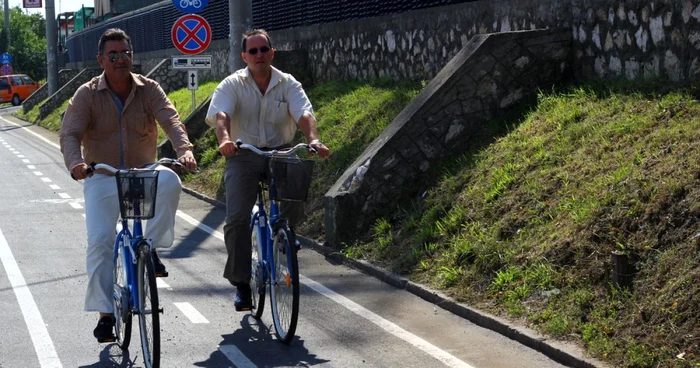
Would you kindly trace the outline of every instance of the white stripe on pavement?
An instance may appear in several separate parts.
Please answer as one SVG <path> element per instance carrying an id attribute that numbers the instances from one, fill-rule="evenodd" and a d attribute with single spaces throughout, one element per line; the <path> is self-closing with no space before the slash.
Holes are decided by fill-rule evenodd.
<path id="1" fill-rule="evenodd" d="M 11 250 L 1 230 L 0 231 L 0 258 L 23 314 L 25 322 L 28 328 L 41 368 L 61 368 L 62 366 L 55 349 L 43 319 L 23 276 L 15 260 Z"/>
<path id="2" fill-rule="evenodd" d="M 393 323 L 368 310 L 347 298 L 331 290 L 317 282 L 300 274 L 300 282 L 311 288 L 322 295 L 330 299 L 348 309 L 354 313 L 368 320 L 386 331 L 420 349 L 450 367 L 473 368 L 473 367 L 445 351 L 435 346 L 423 339 L 405 330 Z M 188 215 L 178 210 L 177 215 L 187 222 L 201 229 L 222 241 L 224 239 L 222 233 L 205 225 Z M 238 366 L 238 362 L 233 362 Z"/>
<path id="3" fill-rule="evenodd" d="M 300 274 L 300 282 L 311 288 L 322 295 L 345 307 L 354 313 L 370 321 L 383 329 L 389 333 L 407 342 L 440 361 L 449 367 L 474 368 L 459 359 L 419 337 L 405 330 L 393 323 L 366 309 L 353 301 Z"/>
<path id="4" fill-rule="evenodd" d="M 25 129 L 25 131 L 37 137 L 43 141 L 60 150 L 60 146 L 59 145 L 54 143 L 46 138 L 28 129 Z M 23 126 L 10 121 L 2 117 L 0 117 L 0 119 L 6 122 L 7 123 L 14 125 L 18 127 L 23 127 Z"/>
<path id="5" fill-rule="evenodd" d="M 219 350 L 238 368 L 257 368 L 257 366 L 248 359 L 238 348 L 233 345 L 220 345 Z"/>
<path id="6" fill-rule="evenodd" d="M 207 319 L 188 302 L 177 302 L 173 304 L 193 323 L 197 324 L 206 323 L 210 323 Z"/>

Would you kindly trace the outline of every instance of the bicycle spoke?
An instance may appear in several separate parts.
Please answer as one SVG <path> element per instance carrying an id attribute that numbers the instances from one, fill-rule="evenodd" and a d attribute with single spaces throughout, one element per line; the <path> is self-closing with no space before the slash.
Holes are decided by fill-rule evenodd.
<path id="1" fill-rule="evenodd" d="M 273 265 L 275 269 L 276 279 L 271 285 L 271 300 L 275 330 L 278 338 L 285 343 L 289 343 L 293 339 L 296 327 L 298 316 L 299 294 L 298 262 L 295 248 L 293 246 L 293 237 L 289 230 L 283 228 L 278 230 L 273 243 Z"/>
<path id="2" fill-rule="evenodd" d="M 138 283 L 140 307 L 139 314 L 139 319 L 140 333 L 145 364 L 147 368 L 155 368 L 159 367 L 160 357 L 160 340 L 159 307 L 156 284 L 155 273 L 150 248 L 145 244 L 139 247 L 138 275 L 139 283 Z"/>

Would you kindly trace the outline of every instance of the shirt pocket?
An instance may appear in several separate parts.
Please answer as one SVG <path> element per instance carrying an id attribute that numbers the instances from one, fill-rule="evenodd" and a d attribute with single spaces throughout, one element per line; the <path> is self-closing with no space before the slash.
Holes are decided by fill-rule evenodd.
<path id="1" fill-rule="evenodd" d="M 134 130 L 141 136 L 146 136 L 152 134 L 157 131 L 155 120 L 153 116 L 145 112 L 137 114 L 135 121 L 133 123 Z"/>
<path id="2" fill-rule="evenodd" d="M 272 124 L 277 125 L 283 124 L 288 122 L 290 117 L 288 109 L 288 103 L 281 101 L 273 100 L 268 106 L 266 120 L 267 122 Z"/>

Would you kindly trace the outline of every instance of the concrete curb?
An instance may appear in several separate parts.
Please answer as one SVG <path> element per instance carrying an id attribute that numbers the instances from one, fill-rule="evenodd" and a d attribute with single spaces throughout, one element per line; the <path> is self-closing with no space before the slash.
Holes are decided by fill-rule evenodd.
<path id="1" fill-rule="evenodd" d="M 504 319 L 469 307 L 454 300 L 438 291 L 412 281 L 364 261 L 346 257 L 335 249 L 318 244 L 312 239 L 297 234 L 298 239 L 303 246 L 310 248 L 327 257 L 363 272 L 397 288 L 403 289 L 439 307 L 468 320 L 477 325 L 494 331 L 533 349 L 566 366 L 580 368 L 603 368 L 609 366 L 598 360 L 586 357 L 584 350 L 573 344 L 555 340 L 551 340 L 535 331 L 525 327 L 515 325 Z M 226 208 L 224 203 L 188 188 L 183 187 L 183 191 L 197 198 L 205 201 L 219 208 Z"/>

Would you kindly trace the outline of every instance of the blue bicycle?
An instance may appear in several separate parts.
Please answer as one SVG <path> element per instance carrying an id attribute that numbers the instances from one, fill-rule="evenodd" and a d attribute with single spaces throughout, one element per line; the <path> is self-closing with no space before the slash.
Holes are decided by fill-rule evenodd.
<path id="1" fill-rule="evenodd" d="M 159 304 L 151 240 L 144 238 L 142 221 L 154 217 L 157 189 L 158 171 L 154 169 L 159 165 L 182 167 L 177 160 L 165 158 L 144 168 L 121 170 L 106 164 L 91 164 L 88 169 L 88 173 L 98 169 L 104 169 L 115 175 L 117 184 L 120 209 L 121 225 L 117 227 L 117 234 L 114 251 L 114 277 L 113 300 L 115 320 L 116 343 L 123 350 L 127 350 L 131 339 L 132 316 L 136 315 L 139 321 L 141 344 L 145 366 L 149 368 L 158 368 L 160 364 L 160 325 L 159 316 L 163 311 Z M 133 233 L 130 229 L 129 220 L 133 220 Z"/>
<path id="2" fill-rule="evenodd" d="M 251 227 L 252 250 L 252 260 L 250 285 L 253 292 L 253 305 L 250 312 L 256 320 L 261 318 L 264 308 L 266 289 L 269 284 L 273 323 L 278 339 L 287 344 L 293 339 L 297 324 L 299 309 L 299 278 L 297 254 L 299 246 L 294 234 L 289 227 L 286 219 L 280 217 L 278 200 L 295 201 L 305 201 L 310 183 L 313 161 L 299 159 L 293 152 L 304 149 L 312 153 L 316 151 L 307 144 L 299 144 L 287 150 L 262 151 L 254 146 L 243 143 L 237 139 L 236 144 L 239 149 L 246 149 L 266 157 L 267 172 L 258 185 L 257 202 L 252 211 Z M 269 198 L 269 219 L 267 214 L 265 195 L 266 191 Z"/>

